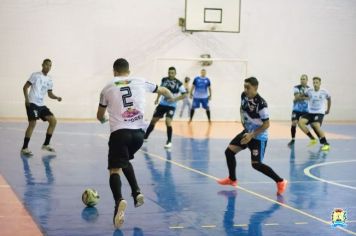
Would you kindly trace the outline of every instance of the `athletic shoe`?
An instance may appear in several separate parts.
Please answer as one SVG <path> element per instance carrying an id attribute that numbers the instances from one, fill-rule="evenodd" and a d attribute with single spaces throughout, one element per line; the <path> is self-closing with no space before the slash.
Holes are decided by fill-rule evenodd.
<path id="1" fill-rule="evenodd" d="M 329 151 L 330 149 L 330 145 L 328 144 L 324 144 L 321 148 L 322 151 Z"/>
<path id="2" fill-rule="evenodd" d="M 319 142 L 315 139 L 311 139 L 308 145 L 308 147 L 311 147 L 317 144 Z"/>
<path id="3" fill-rule="evenodd" d="M 292 147 L 295 143 L 295 140 L 293 139 L 288 143 L 288 147 Z"/>
<path id="4" fill-rule="evenodd" d="M 146 143 L 148 142 L 148 139 L 143 139 L 143 142 Z"/>
<path id="5" fill-rule="evenodd" d="M 230 185 L 236 187 L 237 185 L 237 180 L 234 181 L 232 180 L 228 177 L 226 178 L 217 180 L 217 184 L 218 183 L 221 185 Z"/>
<path id="6" fill-rule="evenodd" d="M 33 156 L 32 150 L 31 152 L 28 148 L 24 148 L 26 149 L 22 149 L 21 152 L 22 155 L 30 157 L 31 156 Z"/>
<path id="7" fill-rule="evenodd" d="M 124 221 L 125 210 L 127 205 L 127 202 L 123 199 L 122 198 L 119 202 L 119 204 L 115 206 L 113 221 L 115 228 L 119 228 L 123 225 Z"/>
<path id="8" fill-rule="evenodd" d="M 171 142 L 167 142 L 167 143 L 164 147 L 164 148 L 169 149 L 172 147 L 172 143 Z"/>
<path id="9" fill-rule="evenodd" d="M 277 195 L 282 195 L 284 193 L 287 186 L 288 181 L 287 180 L 283 180 L 283 181 L 277 183 Z"/>
<path id="10" fill-rule="evenodd" d="M 55 153 L 55 149 L 53 148 L 49 145 L 42 145 L 42 150 Z"/>
<path id="11" fill-rule="evenodd" d="M 144 203 L 144 195 L 142 193 L 138 193 L 134 198 L 133 196 L 134 200 L 134 204 L 136 208 L 142 206 Z"/>

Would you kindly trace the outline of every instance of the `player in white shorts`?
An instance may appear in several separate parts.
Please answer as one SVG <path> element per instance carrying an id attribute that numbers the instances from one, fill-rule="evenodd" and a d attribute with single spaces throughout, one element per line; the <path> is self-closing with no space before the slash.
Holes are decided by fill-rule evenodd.
<path id="1" fill-rule="evenodd" d="M 321 79 L 318 77 L 313 77 L 313 88 L 309 88 L 307 91 L 308 101 L 308 114 L 302 116 L 299 121 L 298 124 L 304 133 L 310 137 L 310 132 L 306 125 L 311 124 L 311 125 L 318 136 L 321 144 L 322 144 L 321 151 L 327 151 L 331 148 L 325 137 L 324 131 L 320 128 L 322 124 L 324 115 L 329 114 L 331 105 L 331 97 L 327 90 L 320 88 L 321 83 Z"/>
<path id="2" fill-rule="evenodd" d="M 27 129 L 25 135 L 23 146 L 21 150 L 21 154 L 27 156 L 32 156 L 33 154 L 28 148 L 28 144 L 30 140 L 31 136 L 36 125 L 36 120 L 41 119 L 44 121 L 48 121 L 49 123 L 44 144 L 43 143 L 42 149 L 51 152 L 56 152 L 49 144 L 55 128 L 56 126 L 56 119 L 52 112 L 44 105 L 44 98 L 47 93 L 49 98 L 57 100 L 60 102 L 63 98 L 54 95 L 52 91 L 53 87 L 52 79 L 47 75 L 51 69 L 52 63 L 50 59 L 45 59 L 42 64 L 42 71 L 33 73 L 25 84 L 23 88 L 23 92 L 25 97 L 25 103 L 28 119 L 29 124 Z M 27 92 L 30 87 L 30 93 Z"/>
<path id="3" fill-rule="evenodd" d="M 123 198 L 121 192 L 121 183 L 120 174 L 122 170 L 130 185 L 135 207 L 141 206 L 144 201 L 144 197 L 139 188 L 136 179 L 133 167 L 130 161 L 142 145 L 145 131 L 147 125 L 144 120 L 145 96 L 145 92 L 156 93 L 164 96 L 169 100 L 174 98 L 171 92 L 167 89 L 145 81 L 144 79 L 136 77 L 129 77 L 129 63 L 124 59 L 120 58 L 115 61 L 113 67 L 114 77 L 103 89 L 100 96 L 100 101 L 97 113 L 97 119 L 103 123 L 106 121 L 105 115 L 106 109 L 109 114 L 110 132 L 108 162 L 108 168 L 110 173 L 110 177 L 109 181 L 115 203 L 113 222 L 116 228 L 120 228 L 124 221 L 124 214 L 127 203 Z"/>

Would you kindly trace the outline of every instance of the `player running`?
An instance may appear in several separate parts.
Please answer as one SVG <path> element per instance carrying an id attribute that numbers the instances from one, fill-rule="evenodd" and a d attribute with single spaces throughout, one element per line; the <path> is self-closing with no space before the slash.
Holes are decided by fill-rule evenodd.
<path id="1" fill-rule="evenodd" d="M 267 130 L 270 125 L 269 118 L 269 114 L 266 101 L 257 93 L 258 85 L 258 80 L 253 77 L 249 78 L 245 79 L 244 87 L 244 91 L 241 96 L 241 119 L 243 124 L 244 130 L 235 137 L 230 143 L 225 152 L 227 164 L 229 172 L 229 176 L 226 178 L 218 180 L 217 182 L 222 185 L 228 185 L 237 186 L 236 171 L 236 162 L 235 155 L 242 150 L 248 148 L 251 153 L 251 159 L 252 167 L 271 178 L 277 183 L 277 194 L 280 195 L 284 193 L 287 185 L 287 181 L 278 176 L 270 167 L 263 163 L 264 156 L 268 138 L 268 134 Z"/>
<path id="2" fill-rule="evenodd" d="M 211 123 L 211 117 L 209 105 L 209 101 L 211 100 L 212 96 L 211 84 L 210 79 L 206 77 L 206 70 L 202 68 L 201 72 L 201 76 L 198 76 L 194 79 L 192 87 L 190 92 L 190 96 L 193 100 L 192 107 L 190 114 L 190 118 L 189 123 L 192 122 L 193 117 L 195 112 L 195 109 L 200 108 L 200 104 L 206 111 L 209 123 Z"/>
<path id="3" fill-rule="evenodd" d="M 321 128 L 324 116 L 325 115 L 329 114 L 331 105 L 331 97 L 327 90 L 320 88 L 321 82 L 321 78 L 317 77 L 313 77 L 313 88 L 309 88 L 307 91 L 308 101 L 308 113 L 302 116 L 299 121 L 298 124 L 304 133 L 310 137 L 312 143 L 317 143 L 316 139 L 312 136 L 307 126 L 309 124 L 310 124 L 319 138 L 321 145 L 322 143 L 321 151 L 327 151 L 331 148 L 325 137 L 325 134 Z M 325 102 L 327 101 L 327 107 Z"/>
<path id="4" fill-rule="evenodd" d="M 168 149 L 172 147 L 172 135 L 173 133 L 172 122 L 175 112 L 177 104 L 177 101 L 181 100 L 185 98 L 187 92 L 182 82 L 175 78 L 176 74 L 176 70 L 173 66 L 168 69 L 168 77 L 164 77 L 161 82 L 161 86 L 166 88 L 172 92 L 175 98 L 170 101 L 163 97 L 162 97 L 160 101 L 160 95 L 159 93 L 154 104 L 158 104 L 154 112 L 153 117 L 147 130 L 144 138 L 146 141 L 153 130 L 156 124 L 161 118 L 166 117 L 167 137 L 167 141 L 164 147 Z"/>
<path id="5" fill-rule="evenodd" d="M 292 116 L 291 121 L 292 119 L 291 130 L 291 136 L 292 138 L 288 145 L 290 147 L 295 144 L 296 128 L 299 120 L 301 116 L 307 114 L 308 110 L 308 103 L 307 90 L 309 89 L 308 82 L 308 76 L 305 74 L 303 74 L 300 79 L 300 84 L 295 86 L 294 87 L 294 96 L 293 107 Z"/>
<path id="6" fill-rule="evenodd" d="M 121 192 L 121 182 L 120 175 L 122 170 L 130 185 L 135 207 L 141 206 L 144 202 L 144 197 L 138 186 L 133 167 L 129 160 L 134 159 L 134 155 L 143 144 L 144 130 L 146 127 L 144 120 L 145 96 L 145 92 L 157 93 L 164 96 L 168 99 L 173 99 L 172 95 L 169 90 L 148 82 L 141 78 L 133 77 L 129 77 L 129 63 L 124 59 L 120 58 L 115 61 L 113 67 L 114 78 L 105 86 L 100 95 L 100 101 L 97 113 L 97 119 L 103 123 L 106 121 L 105 115 L 106 109 L 109 114 L 110 132 L 108 162 L 108 167 L 110 174 L 109 181 L 115 203 L 113 222 L 116 228 L 120 228 L 124 222 L 124 214 L 127 204 L 123 198 Z"/>
<path id="7" fill-rule="evenodd" d="M 31 156 L 34 154 L 29 150 L 28 145 L 34 129 L 36 125 L 36 121 L 39 119 L 49 122 L 45 140 L 42 146 L 42 150 L 48 151 L 54 153 L 55 149 L 49 145 L 52 136 L 56 126 L 57 121 L 55 117 L 51 111 L 44 104 L 44 98 L 47 93 L 49 98 L 57 100 L 60 102 L 63 99 L 53 94 L 53 82 L 51 78 L 47 75 L 51 69 L 52 63 L 50 59 L 45 59 L 42 64 L 42 71 L 33 73 L 23 87 L 23 91 L 25 99 L 25 103 L 27 114 L 29 124 L 26 130 L 24 141 L 21 151 L 21 154 L 25 156 Z M 30 93 L 27 92 L 30 87 Z"/>

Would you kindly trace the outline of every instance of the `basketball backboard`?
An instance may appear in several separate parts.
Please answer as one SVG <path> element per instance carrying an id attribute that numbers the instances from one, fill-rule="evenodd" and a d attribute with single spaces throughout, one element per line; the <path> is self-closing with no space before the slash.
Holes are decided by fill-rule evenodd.
<path id="1" fill-rule="evenodd" d="M 185 31 L 192 31 L 223 32 L 227 32 L 240 33 L 240 16 L 241 0 L 186 0 L 185 13 Z"/>

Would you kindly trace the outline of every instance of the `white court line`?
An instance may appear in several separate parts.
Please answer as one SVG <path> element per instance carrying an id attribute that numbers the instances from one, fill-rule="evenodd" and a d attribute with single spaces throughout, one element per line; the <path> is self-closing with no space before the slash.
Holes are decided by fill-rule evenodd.
<path id="1" fill-rule="evenodd" d="M 240 186 L 238 186 L 234 188 L 236 188 L 246 192 L 257 197 L 268 201 L 279 205 L 286 208 L 303 215 L 307 217 L 311 218 L 325 224 L 329 226 L 330 226 L 332 222 L 324 220 L 316 216 L 310 214 L 299 209 L 293 207 L 289 205 L 282 203 L 279 202 L 266 196 L 250 190 Z M 178 162 L 172 160 L 168 160 L 158 155 L 141 150 L 140 149 L 141 152 L 160 160 L 166 162 L 168 162 L 175 165 L 187 170 L 207 177 L 214 180 L 218 180 L 220 179 L 214 176 L 195 169 L 184 165 Z M 336 229 L 343 231 L 352 235 L 356 235 L 356 232 L 354 232 L 345 228 L 340 227 L 336 227 Z"/>
<path id="2" fill-rule="evenodd" d="M 322 182 L 346 188 L 356 190 L 356 187 L 342 184 L 338 183 L 334 181 L 326 180 L 322 178 L 317 177 L 314 175 L 310 173 L 310 170 L 317 167 L 328 165 L 343 163 L 356 162 L 356 160 L 345 160 L 343 161 L 338 161 L 321 163 L 313 165 L 310 166 L 304 169 L 304 173 L 309 177 L 317 180 Z"/>

